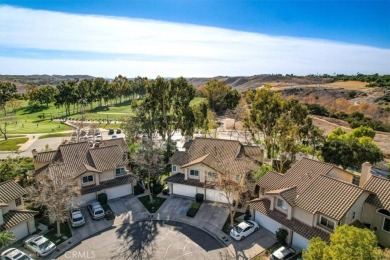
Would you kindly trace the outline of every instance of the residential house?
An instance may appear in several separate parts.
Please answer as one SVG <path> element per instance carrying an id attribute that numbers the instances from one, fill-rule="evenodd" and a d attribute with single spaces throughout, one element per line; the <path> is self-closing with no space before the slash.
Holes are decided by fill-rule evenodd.
<path id="1" fill-rule="evenodd" d="M 27 194 L 26 190 L 11 180 L 3 182 L 0 183 L 0 232 L 6 231 L 11 232 L 14 234 L 16 240 L 19 240 L 31 234 L 36 231 L 34 217 L 38 212 L 34 211 L 26 210 L 24 208 L 23 196 Z"/>
<path id="2" fill-rule="evenodd" d="M 87 142 L 83 142 L 60 145 L 56 151 L 40 152 L 33 151 L 34 165 L 36 174 L 48 174 L 52 179 L 61 178 L 71 178 L 77 181 L 77 185 L 81 188 L 81 196 L 77 198 L 79 204 L 84 205 L 91 201 L 96 199 L 97 194 L 106 192 L 108 199 L 112 199 L 128 195 L 133 193 L 133 187 L 137 184 L 137 179 L 135 175 L 131 174 L 127 168 L 128 163 L 127 152 L 127 146 L 123 138 L 117 139 L 105 140 L 100 143 L 98 147 L 91 147 Z"/>
<path id="3" fill-rule="evenodd" d="M 249 202 L 253 218 L 261 225 L 274 233 L 281 227 L 289 231 L 288 242 L 299 248 L 306 248 L 311 238 L 319 237 L 328 242 L 329 237 L 334 231 L 336 227 L 345 224 L 349 225 L 358 222 L 364 223 L 378 235 L 379 241 L 383 246 L 389 246 L 390 240 L 390 180 L 370 175 L 371 165 L 367 163 L 363 164 L 359 185 L 352 184 L 355 175 L 333 165 L 305 158 L 303 158 L 291 167 L 284 175 L 273 171 L 269 172 L 258 181 L 259 198 Z"/>
<path id="4" fill-rule="evenodd" d="M 205 200 L 218 202 L 227 203 L 226 195 L 221 191 L 215 188 L 215 184 L 223 178 L 239 182 L 248 177 L 248 173 L 259 170 L 258 169 L 263 160 L 263 150 L 258 146 L 243 145 L 240 141 L 206 138 L 202 138 L 198 137 L 185 145 L 187 151 L 177 151 L 172 157 L 170 161 L 172 166 L 171 176 L 165 180 L 169 186 L 170 193 L 194 198 L 197 193 L 204 194 Z"/>

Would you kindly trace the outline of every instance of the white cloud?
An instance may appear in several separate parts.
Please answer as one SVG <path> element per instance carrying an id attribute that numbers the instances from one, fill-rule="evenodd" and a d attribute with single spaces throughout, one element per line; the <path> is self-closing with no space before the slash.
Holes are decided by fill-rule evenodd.
<path id="1" fill-rule="evenodd" d="M 324 40 L 273 36 L 209 27 L 149 20 L 72 14 L 16 8 L 8 6 L 0 6 L 0 73 L 5 74 L 85 74 L 112 77 L 120 73 L 129 76 L 141 75 L 153 77 L 157 75 L 168 76 L 180 76 L 251 75 L 265 73 L 290 73 L 299 74 L 322 73 L 390 73 L 390 50 Z M 7 54 L 2 49 L 35 49 L 55 51 L 64 51 L 57 57 L 34 58 Z M 82 56 L 63 59 L 67 52 L 90 52 L 96 55 L 93 60 L 87 60 Z"/>

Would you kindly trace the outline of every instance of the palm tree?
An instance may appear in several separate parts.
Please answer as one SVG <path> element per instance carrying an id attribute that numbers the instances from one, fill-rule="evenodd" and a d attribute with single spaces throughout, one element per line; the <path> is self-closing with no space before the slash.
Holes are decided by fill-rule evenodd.
<path id="1" fill-rule="evenodd" d="M 5 247 L 3 246 L 7 246 L 11 244 L 15 241 L 15 237 L 13 233 L 6 231 L 4 232 L 0 232 L 0 248 Z"/>

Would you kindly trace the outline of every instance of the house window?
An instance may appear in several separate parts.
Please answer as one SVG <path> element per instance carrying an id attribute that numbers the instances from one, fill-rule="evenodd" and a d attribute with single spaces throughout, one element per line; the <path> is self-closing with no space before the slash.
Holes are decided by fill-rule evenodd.
<path id="1" fill-rule="evenodd" d="M 124 167 L 120 167 L 122 168 L 116 168 L 116 175 L 119 175 L 127 173 L 126 172 Z"/>
<path id="2" fill-rule="evenodd" d="M 390 233 L 390 218 L 386 218 L 385 216 L 383 226 L 383 230 Z"/>
<path id="3" fill-rule="evenodd" d="M 190 170 L 190 176 L 197 177 L 199 177 L 199 171 L 197 170 Z"/>
<path id="4" fill-rule="evenodd" d="M 19 198 L 15 199 L 16 208 L 17 207 L 19 206 L 22 205 L 22 201 L 21 198 Z"/>
<path id="5" fill-rule="evenodd" d="M 355 212 L 353 212 L 352 217 L 352 219 L 355 219 Z"/>
<path id="6" fill-rule="evenodd" d="M 208 178 L 213 179 L 214 179 L 218 176 L 215 175 L 217 174 L 213 172 L 208 172 Z"/>
<path id="7" fill-rule="evenodd" d="M 277 205 L 278 207 L 283 209 L 284 210 L 288 210 L 287 203 L 283 200 L 278 198 L 277 201 Z"/>
<path id="8" fill-rule="evenodd" d="M 83 184 L 93 182 L 93 176 L 91 175 L 87 176 L 84 176 L 82 179 L 82 183 L 85 183 Z"/>
<path id="9" fill-rule="evenodd" d="M 240 176 L 238 173 L 235 177 L 237 181 L 239 181 L 241 176 Z"/>
<path id="10" fill-rule="evenodd" d="M 177 168 L 176 165 L 172 165 L 172 172 L 176 172 Z"/>
<path id="11" fill-rule="evenodd" d="M 332 230 L 334 230 L 335 226 L 335 222 L 323 216 L 320 216 L 320 224 Z"/>

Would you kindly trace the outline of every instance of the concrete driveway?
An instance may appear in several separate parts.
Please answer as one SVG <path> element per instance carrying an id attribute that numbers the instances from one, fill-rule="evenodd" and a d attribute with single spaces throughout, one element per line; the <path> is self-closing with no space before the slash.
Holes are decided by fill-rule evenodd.
<path id="1" fill-rule="evenodd" d="M 205 221 L 212 225 L 221 230 L 229 214 L 229 210 L 227 206 L 225 204 L 209 202 L 203 202 L 197 213 L 194 218 L 197 219 Z"/>
<path id="2" fill-rule="evenodd" d="M 148 217 L 149 213 L 148 211 L 138 199 L 138 198 L 131 195 L 107 201 L 116 217 L 113 224 L 116 225 L 123 223 L 127 223 L 133 220 L 136 220 Z"/>

